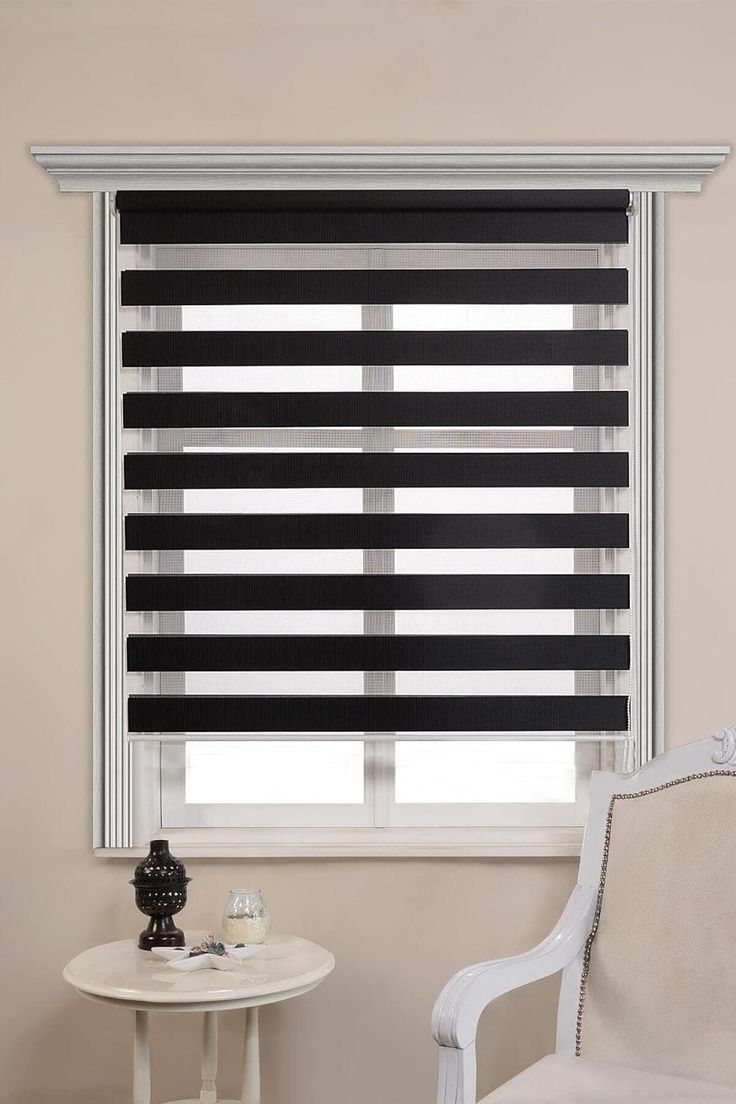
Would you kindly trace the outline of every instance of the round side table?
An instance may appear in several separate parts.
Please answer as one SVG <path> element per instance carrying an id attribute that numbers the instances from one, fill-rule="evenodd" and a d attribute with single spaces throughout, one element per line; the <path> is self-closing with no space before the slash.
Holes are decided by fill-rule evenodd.
<path id="1" fill-rule="evenodd" d="M 292 935 L 272 935 L 260 952 L 231 971 L 205 970 L 186 973 L 171 969 L 162 958 L 138 949 L 134 939 L 100 945 L 80 954 L 66 966 L 62 977 L 86 998 L 108 1005 L 130 1008 L 135 1014 L 133 1104 L 151 1104 L 151 1088 L 148 1017 L 150 1011 L 190 1011 L 204 1013 L 201 1072 L 202 1084 L 198 1100 L 178 1101 L 171 1104 L 217 1104 L 217 1012 L 245 1009 L 244 1060 L 240 1101 L 219 1101 L 219 1104 L 260 1104 L 260 1077 L 258 1027 L 258 1007 L 304 994 L 319 984 L 334 969 L 334 956 L 321 946 Z M 206 933 L 187 933 L 187 945 L 199 941 Z"/>

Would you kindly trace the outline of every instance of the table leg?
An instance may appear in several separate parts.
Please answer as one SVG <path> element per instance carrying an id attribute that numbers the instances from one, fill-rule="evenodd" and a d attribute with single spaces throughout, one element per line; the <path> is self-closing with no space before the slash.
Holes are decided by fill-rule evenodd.
<path id="1" fill-rule="evenodd" d="M 243 1072 L 241 1104 L 260 1104 L 261 1097 L 260 1090 L 259 1028 L 258 1021 L 258 1007 L 252 1007 L 245 1010 L 245 1027 Z"/>
<path id="2" fill-rule="evenodd" d="M 204 1012 L 201 1069 L 202 1085 L 200 1093 L 200 1104 L 217 1104 L 217 1093 L 216 1082 L 218 1058 L 217 1043 L 217 1013 L 213 1012 Z"/>
<path id="3" fill-rule="evenodd" d="M 150 1057 L 148 1012 L 137 1010 L 135 1014 L 134 1059 L 133 1094 L 134 1104 L 150 1104 L 151 1094 Z"/>

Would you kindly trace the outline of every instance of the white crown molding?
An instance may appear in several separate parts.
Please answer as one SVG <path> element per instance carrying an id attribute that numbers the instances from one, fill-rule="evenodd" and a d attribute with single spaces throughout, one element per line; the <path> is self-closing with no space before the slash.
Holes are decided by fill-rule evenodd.
<path id="1" fill-rule="evenodd" d="M 107 192 L 125 188 L 142 189 L 405 188 L 530 188 L 574 188 L 578 187 L 627 188 L 636 191 L 699 191 L 706 177 L 726 161 L 730 146 L 694 146 L 468 147 L 376 147 L 78 146 L 31 146 L 33 158 L 55 178 L 61 191 Z"/>

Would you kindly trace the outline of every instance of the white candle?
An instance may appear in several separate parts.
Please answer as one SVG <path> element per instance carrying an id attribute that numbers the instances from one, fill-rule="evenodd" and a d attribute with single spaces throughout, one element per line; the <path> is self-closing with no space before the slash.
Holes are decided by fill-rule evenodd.
<path id="1" fill-rule="evenodd" d="M 226 916 L 223 921 L 223 927 L 222 936 L 225 943 L 234 945 L 239 943 L 248 944 L 259 944 L 264 943 L 268 933 L 266 921 L 261 917 L 244 917 Z"/>
<path id="2" fill-rule="evenodd" d="M 222 939 L 227 944 L 261 944 L 265 942 L 269 933 L 271 924 L 270 914 L 260 891 L 252 890 L 231 890 L 229 901 L 225 909 L 222 926 Z"/>

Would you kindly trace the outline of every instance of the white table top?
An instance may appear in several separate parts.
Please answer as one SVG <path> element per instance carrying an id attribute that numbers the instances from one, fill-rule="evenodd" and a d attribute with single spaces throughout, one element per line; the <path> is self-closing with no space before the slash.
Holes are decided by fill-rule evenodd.
<path id="1" fill-rule="evenodd" d="M 272 934 L 259 952 L 231 971 L 209 969 L 186 973 L 174 970 L 160 957 L 138 949 L 136 940 L 124 940 L 97 946 L 81 953 L 68 964 L 63 973 L 64 979 L 82 994 L 108 1002 L 144 1006 L 196 1005 L 221 1003 L 230 1007 L 243 1007 L 285 999 L 311 989 L 333 970 L 335 963 L 332 954 L 317 944 L 296 936 Z M 187 945 L 198 942 L 206 932 L 186 932 Z"/>

